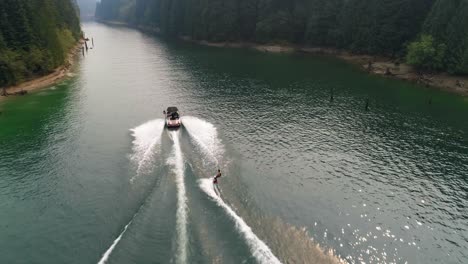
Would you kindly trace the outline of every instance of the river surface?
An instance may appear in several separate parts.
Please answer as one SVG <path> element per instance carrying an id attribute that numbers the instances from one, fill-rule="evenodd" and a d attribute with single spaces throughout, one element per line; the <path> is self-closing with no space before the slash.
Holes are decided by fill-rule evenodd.
<path id="1" fill-rule="evenodd" d="M 96 44 L 77 65 L 74 78 L 24 97 L 8 99 L 0 103 L 0 197 L 0 263 L 7 263 L 292 263 L 468 263 L 468 101 L 461 97 L 399 81 L 366 75 L 353 66 L 332 58 L 285 54 L 270 54 L 247 50 L 206 47 L 160 39 L 128 28 L 86 22 L 83 29 Z M 165 131 L 162 110 L 173 105 L 180 108 L 185 126 L 178 131 Z M 219 167 L 224 172 L 217 190 L 210 179 Z M 369 111 L 364 109 L 369 98 Z"/>

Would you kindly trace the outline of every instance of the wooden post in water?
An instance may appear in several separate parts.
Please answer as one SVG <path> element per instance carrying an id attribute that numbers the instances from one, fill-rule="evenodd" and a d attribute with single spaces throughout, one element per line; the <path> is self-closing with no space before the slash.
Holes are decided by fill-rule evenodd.
<path id="1" fill-rule="evenodd" d="M 85 42 L 86 51 L 88 51 L 88 47 L 86 39 Z"/>
<path id="2" fill-rule="evenodd" d="M 365 110 L 368 111 L 369 111 L 369 98 L 367 98 L 365 102 Z"/>
<path id="3" fill-rule="evenodd" d="M 370 59 L 368 62 L 367 69 L 368 72 L 372 72 L 373 68 L 373 63 Z"/>
<path id="4" fill-rule="evenodd" d="M 92 38 L 92 45 L 94 49 L 94 38 Z"/>
<path id="5" fill-rule="evenodd" d="M 84 47 L 81 47 L 83 58 L 85 56 L 84 49 Z"/>

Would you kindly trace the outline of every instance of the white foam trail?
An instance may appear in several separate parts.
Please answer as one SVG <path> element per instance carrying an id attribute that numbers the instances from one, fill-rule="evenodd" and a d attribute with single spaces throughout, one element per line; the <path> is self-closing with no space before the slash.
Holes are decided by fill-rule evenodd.
<path id="1" fill-rule="evenodd" d="M 237 230 L 242 234 L 246 241 L 253 255 L 259 263 L 272 264 L 281 263 L 271 251 L 269 247 L 261 240 L 257 237 L 250 227 L 246 224 L 244 220 L 236 214 L 234 210 L 225 203 L 215 192 L 212 181 L 211 179 L 200 179 L 199 182 L 200 187 L 203 191 L 209 195 L 211 199 L 215 201 L 218 205 L 224 209 L 231 218 L 235 221 Z"/>
<path id="2" fill-rule="evenodd" d="M 212 124 L 208 122 L 198 118 L 189 116 L 185 116 L 181 118 L 185 128 L 200 148 L 203 153 L 211 159 L 211 161 L 217 163 L 216 165 L 219 165 L 219 160 L 223 155 L 224 153 L 222 145 L 218 137 L 218 133 L 216 127 Z"/>
<path id="3" fill-rule="evenodd" d="M 161 139 L 162 133 L 164 129 L 164 119 L 156 119 L 147 122 L 131 130 L 134 138 L 133 145 L 133 149 L 134 153 L 131 158 L 137 165 L 137 176 L 149 169 L 154 156 L 155 147 L 161 143 Z"/>
<path id="4" fill-rule="evenodd" d="M 187 233 L 187 210 L 188 212 L 186 192 L 184 178 L 184 160 L 182 152 L 180 145 L 179 136 L 179 131 L 172 131 L 170 135 L 174 143 L 173 156 L 168 160 L 168 164 L 173 165 L 176 177 L 177 191 L 178 191 L 177 196 L 177 217 L 176 221 L 177 225 L 178 241 L 179 241 L 178 246 L 179 246 L 178 250 L 177 263 L 182 264 L 187 263 L 187 246 L 188 242 Z"/>
<path id="5" fill-rule="evenodd" d="M 98 263 L 99 264 L 105 264 L 108 260 L 108 259 L 115 247 L 119 242 L 126 231 L 133 221 L 135 215 L 130 222 L 125 226 L 123 231 L 120 234 L 114 241 L 113 243 L 102 256 Z"/>

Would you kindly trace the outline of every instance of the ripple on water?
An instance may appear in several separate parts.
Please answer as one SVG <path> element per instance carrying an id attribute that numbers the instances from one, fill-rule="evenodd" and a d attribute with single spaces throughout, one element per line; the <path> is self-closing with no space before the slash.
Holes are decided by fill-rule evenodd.
<path id="1" fill-rule="evenodd" d="M 281 212 L 285 219 L 296 221 L 310 228 L 312 219 L 328 219 L 329 232 L 336 234 L 334 238 L 321 232 L 310 231 L 312 237 L 338 251 L 349 260 L 373 263 L 415 261 L 418 257 L 444 254 L 444 250 L 431 252 L 428 248 L 445 248 L 455 240 L 457 245 L 466 244 L 466 236 L 461 232 L 453 233 L 457 228 L 468 232 L 468 225 L 460 223 L 466 220 L 467 181 L 461 175 L 468 174 L 468 160 L 467 143 L 462 132 L 454 128 L 442 126 L 426 115 L 419 113 L 412 114 L 402 111 L 388 111 L 383 107 L 367 113 L 352 106 L 358 99 L 350 97 L 348 101 L 335 100 L 331 106 L 324 98 L 314 97 L 315 91 L 304 94 L 287 93 L 292 87 L 279 89 L 261 90 L 262 100 L 245 99 L 233 110 L 231 105 L 214 104 L 231 115 L 221 116 L 219 121 L 226 129 L 224 134 L 243 156 L 244 160 L 256 168 L 258 175 L 259 187 L 264 192 L 275 193 L 275 204 L 270 204 L 271 210 Z M 259 192 L 257 199 L 264 205 L 270 196 Z M 454 255 L 467 257 L 463 249 L 459 246 Z M 437 229 L 427 231 L 426 225 L 437 225 Z M 348 227 L 346 222 L 351 222 L 353 227 Z"/>

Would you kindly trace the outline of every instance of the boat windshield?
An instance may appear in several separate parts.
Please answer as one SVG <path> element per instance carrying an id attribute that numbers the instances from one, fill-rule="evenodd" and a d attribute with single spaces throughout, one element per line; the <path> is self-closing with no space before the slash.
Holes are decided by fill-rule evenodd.
<path id="1" fill-rule="evenodd" d="M 176 112 L 172 112 L 170 115 L 170 120 L 175 120 L 179 118 L 179 114 Z"/>

